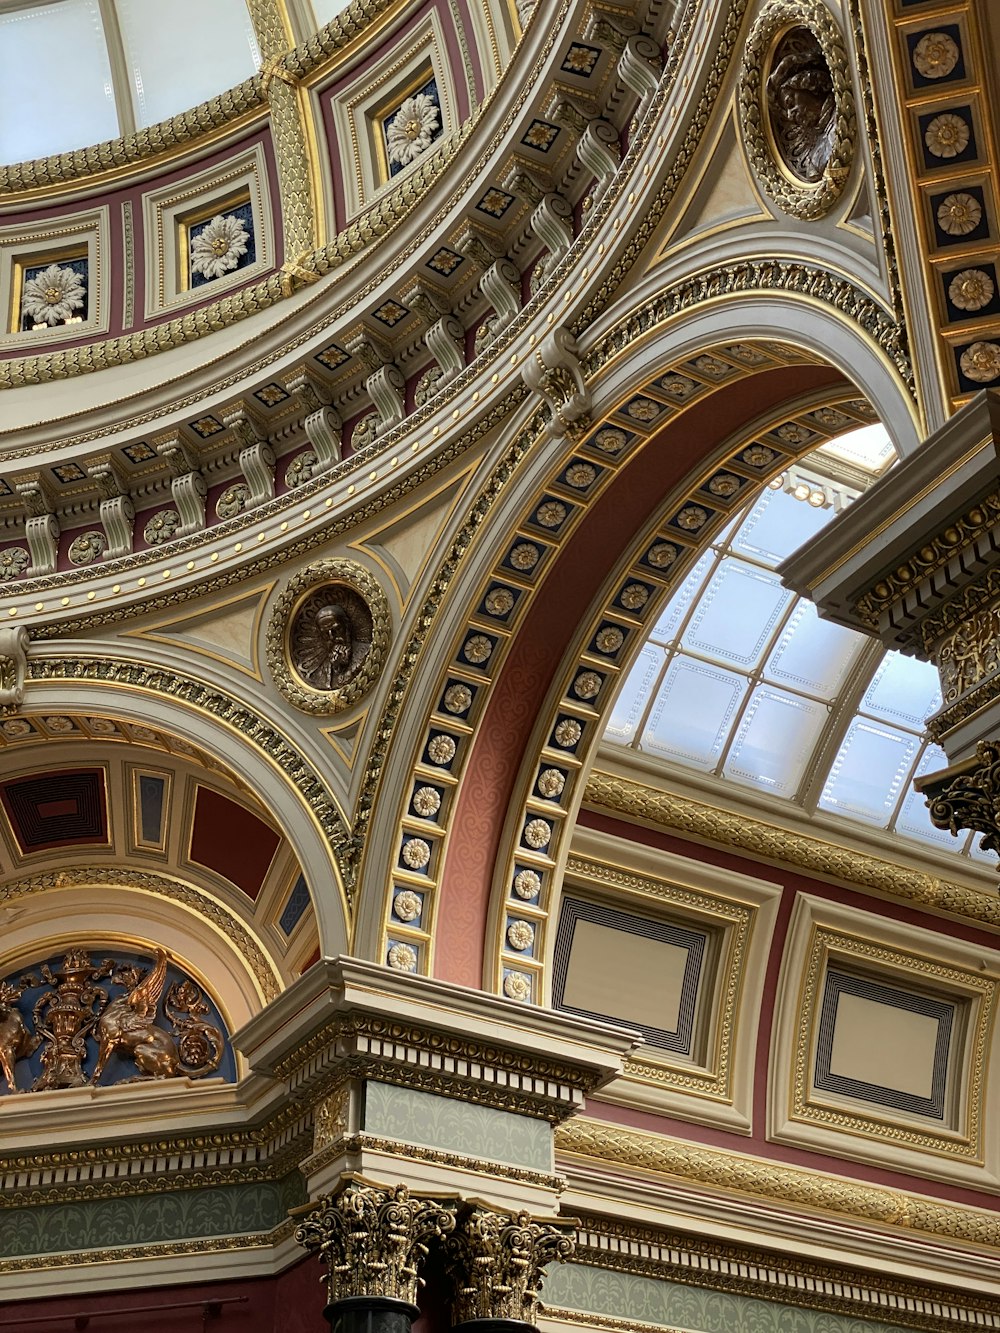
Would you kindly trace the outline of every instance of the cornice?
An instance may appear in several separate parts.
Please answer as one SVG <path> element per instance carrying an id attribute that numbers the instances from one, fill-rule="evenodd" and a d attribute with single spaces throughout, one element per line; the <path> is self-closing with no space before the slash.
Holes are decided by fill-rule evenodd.
<path id="1" fill-rule="evenodd" d="M 992 929 L 1000 929 L 1000 901 L 995 894 L 854 847 L 754 817 L 746 811 L 728 810 L 626 775 L 597 769 L 590 774 L 584 798 L 587 805 L 658 827 L 669 829 L 804 871 L 811 874 L 882 893 L 920 907 L 973 921 Z"/>
<path id="2" fill-rule="evenodd" d="M 556 1128 L 557 1165 L 561 1157 L 613 1163 L 618 1169 L 629 1167 L 701 1186 L 774 1201 L 790 1209 L 806 1207 L 853 1218 L 870 1225 L 899 1227 L 992 1248 L 1000 1247 L 1000 1216 L 986 1211 L 942 1202 L 920 1195 L 898 1191 L 683 1142 L 667 1136 L 643 1132 L 579 1116 Z"/>

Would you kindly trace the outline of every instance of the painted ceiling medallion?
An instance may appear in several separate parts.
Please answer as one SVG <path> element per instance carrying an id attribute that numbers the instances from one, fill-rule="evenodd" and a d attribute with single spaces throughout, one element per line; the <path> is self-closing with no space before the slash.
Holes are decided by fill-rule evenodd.
<path id="1" fill-rule="evenodd" d="M 267 632 L 267 660 L 273 679 L 288 699 L 301 710 L 318 715 L 331 715 L 351 706 L 365 694 L 383 669 L 392 624 L 388 602 L 379 582 L 360 564 L 346 559 L 331 559 L 313 565 L 294 576 L 276 603 Z"/>
<path id="2" fill-rule="evenodd" d="M 856 115 L 849 66 L 839 30 L 828 9 L 816 0 L 773 0 L 762 10 L 751 32 L 741 70 L 740 117 L 750 163 L 774 202 L 786 213 L 808 220 L 825 215 L 841 195 L 851 170 L 856 134 Z"/>

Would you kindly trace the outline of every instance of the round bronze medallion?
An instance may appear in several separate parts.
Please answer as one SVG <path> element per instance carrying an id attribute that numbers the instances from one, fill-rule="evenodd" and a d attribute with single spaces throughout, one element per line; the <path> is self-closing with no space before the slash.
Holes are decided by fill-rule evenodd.
<path id="1" fill-rule="evenodd" d="M 751 31 L 741 71 L 739 105 L 741 125 L 750 165 L 776 204 L 787 213 L 807 220 L 826 214 L 841 195 L 849 178 L 856 134 L 856 116 L 849 65 L 840 33 L 829 11 L 817 0 L 771 0 L 759 15 Z"/>
<path id="2" fill-rule="evenodd" d="M 364 567 L 350 560 L 330 560 L 317 563 L 293 578 L 277 602 L 268 630 L 267 653 L 269 666 L 276 683 L 295 706 L 313 714 L 331 714 L 349 707 L 369 689 L 384 665 L 390 631 L 390 617 L 387 599 L 378 582 Z"/>

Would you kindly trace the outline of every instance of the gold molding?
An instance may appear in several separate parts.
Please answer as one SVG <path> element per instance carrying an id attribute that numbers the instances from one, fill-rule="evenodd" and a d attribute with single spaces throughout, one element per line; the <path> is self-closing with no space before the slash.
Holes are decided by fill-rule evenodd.
<path id="1" fill-rule="evenodd" d="M 584 801 L 631 819 L 674 830 L 839 881 L 882 892 L 927 909 L 945 912 L 1000 930 L 1000 898 L 882 858 L 723 809 L 622 777 L 594 770 L 588 779 Z"/>
<path id="2" fill-rule="evenodd" d="M 580 1117 L 555 1128 L 557 1159 L 559 1154 L 611 1163 L 617 1168 L 629 1167 L 692 1184 L 767 1199 L 789 1207 L 805 1206 L 875 1224 L 899 1227 L 995 1248 L 1000 1247 L 1000 1216 L 932 1199 L 719 1150 L 700 1147 L 671 1138 Z"/>

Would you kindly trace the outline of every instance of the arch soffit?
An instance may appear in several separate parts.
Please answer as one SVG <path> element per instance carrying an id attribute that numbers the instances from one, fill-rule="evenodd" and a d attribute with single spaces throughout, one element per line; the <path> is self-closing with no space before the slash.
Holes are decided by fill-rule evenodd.
<path id="1" fill-rule="evenodd" d="M 110 717 L 161 730 L 181 738 L 193 737 L 199 747 L 262 803 L 292 849 L 309 886 L 322 953 L 350 951 L 350 902 L 340 859 L 352 844 L 341 815 L 321 778 L 283 733 L 241 700 L 191 678 L 113 653 L 105 643 L 97 650 L 78 643 L 74 654 L 67 653 L 67 645 L 34 645 L 29 656 L 28 713 L 76 712 Z"/>
<path id="2" fill-rule="evenodd" d="M 784 402 L 811 394 L 796 411 L 823 406 L 831 397 L 856 399 L 859 423 L 871 418 L 871 411 L 836 369 L 787 342 L 739 342 L 702 348 L 703 369 L 693 369 L 693 356 L 680 363 L 655 341 L 639 337 L 605 380 L 593 392 L 602 401 L 580 442 L 549 439 L 544 450 L 531 446 L 545 432 L 537 415 L 522 433 L 522 452 L 535 483 L 528 502 L 508 518 L 503 505 L 494 511 L 490 529 L 494 546 L 463 562 L 462 575 L 447 596 L 452 604 L 467 608 L 460 632 L 436 637 L 440 647 L 422 672 L 429 708 L 419 735 L 408 731 L 409 762 L 404 765 L 394 755 L 396 782 L 379 793 L 380 810 L 387 816 L 374 822 L 397 838 L 397 846 L 373 863 L 395 867 L 384 892 L 380 956 L 398 967 L 437 971 L 468 984 L 479 985 L 483 916 L 470 922 L 434 895 L 453 867 L 463 862 L 463 890 L 457 897 L 468 907 L 476 895 L 468 881 L 468 856 L 487 896 L 493 844 L 448 848 L 464 824 L 457 811 L 465 798 L 480 809 L 498 796 L 493 779 L 481 789 L 484 762 L 505 789 L 504 812 L 513 780 L 505 760 L 477 753 L 484 715 L 493 702 L 501 676 L 506 676 L 507 706 L 531 712 L 542 700 L 537 679 L 529 692 L 524 674 L 541 650 L 527 641 L 523 625 L 540 588 L 552 587 L 562 547 L 606 493 L 627 494 L 640 470 L 628 464 L 645 456 L 650 440 L 671 471 L 647 496 L 659 496 L 730 438 L 733 449 L 748 436 L 734 434 L 754 412 L 755 385 L 768 386 L 758 410 L 779 416 Z M 654 387 L 655 419 L 643 423 L 621 414 L 632 399 L 645 395 L 636 378 L 658 354 L 663 357 L 658 379 L 687 381 L 676 398 Z M 609 426 L 626 431 L 627 446 L 611 454 L 596 441 Z M 469 936 L 474 965 L 467 956 L 454 972 L 446 957 L 463 933 Z M 366 952 L 376 946 L 373 914 L 366 909 L 361 932 Z M 574 462 L 586 465 L 575 480 L 594 475 L 580 490 L 565 474 Z M 579 610 L 582 617 L 607 567 L 601 566 Z M 747 485 L 781 469 L 775 466 L 746 474 Z M 548 518 L 566 512 L 548 528 L 539 517 L 540 507 L 552 503 Z M 507 749 L 521 751 L 511 741 L 510 716 L 503 724 Z M 510 535 L 502 550 L 494 549 L 498 529 Z M 628 359 L 632 372 L 630 392 L 622 389 L 631 379 L 622 366 Z M 665 344 L 675 345 L 669 330 L 660 330 Z M 822 429 L 808 438 L 813 446 L 823 437 Z M 367 909 L 379 890 L 372 884 Z M 552 625 L 545 625 L 542 639 L 551 637 Z M 906 393 L 896 380 L 897 399 Z"/>

